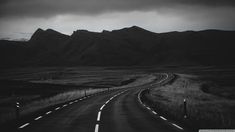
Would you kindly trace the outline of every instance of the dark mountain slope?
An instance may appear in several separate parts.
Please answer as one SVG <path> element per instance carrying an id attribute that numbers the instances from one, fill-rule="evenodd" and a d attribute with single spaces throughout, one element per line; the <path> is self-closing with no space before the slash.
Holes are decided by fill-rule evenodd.
<path id="1" fill-rule="evenodd" d="M 38 29 L 33 35 L 31 39 L 27 42 L 14 42 L 6 41 L 8 42 L 0 41 L 0 47 L 4 52 L 0 52 L 1 58 L 2 66 L 11 66 L 16 63 L 22 66 L 76 66 L 80 65 L 87 66 L 85 65 L 104 66 L 118 66 L 141 65 L 175 64 L 192 64 L 215 65 L 231 65 L 235 64 L 234 60 L 235 58 L 235 31 L 230 31 L 208 30 L 195 32 L 195 31 L 160 33 L 154 33 L 133 25 L 133 27 L 125 28 L 120 30 L 108 31 L 104 31 L 100 33 L 85 31 L 87 30 L 77 30 L 70 36 L 65 35 L 51 29 L 45 30 Z"/>
<path id="2" fill-rule="evenodd" d="M 40 29 L 38 29 L 32 36 L 28 43 L 29 43 L 28 45 L 31 53 L 30 53 L 31 55 L 28 63 L 30 64 L 37 65 L 54 65 L 59 63 L 60 61 L 60 57 L 63 56 L 61 52 L 62 48 L 63 48 L 65 43 L 69 38 L 69 36 L 65 35 L 51 29 L 44 30 Z"/>

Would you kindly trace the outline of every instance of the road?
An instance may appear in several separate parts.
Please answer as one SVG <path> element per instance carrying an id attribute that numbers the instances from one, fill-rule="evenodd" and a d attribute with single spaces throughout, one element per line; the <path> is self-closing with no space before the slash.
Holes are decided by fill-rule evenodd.
<path id="1" fill-rule="evenodd" d="M 138 101 L 138 94 L 140 90 L 148 86 L 144 86 L 142 87 L 138 87 L 120 90 L 116 91 L 112 91 L 93 96 L 82 100 L 75 101 L 49 111 L 44 114 L 34 118 L 31 122 L 24 123 L 19 127 L 18 131 L 23 132 L 157 132 L 155 131 L 164 132 L 174 132 L 185 131 L 173 126 L 166 121 L 161 118 L 145 108 Z"/>

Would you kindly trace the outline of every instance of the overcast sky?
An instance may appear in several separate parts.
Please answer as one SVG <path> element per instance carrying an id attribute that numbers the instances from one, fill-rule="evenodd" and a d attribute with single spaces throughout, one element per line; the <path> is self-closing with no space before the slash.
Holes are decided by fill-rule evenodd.
<path id="1" fill-rule="evenodd" d="M 235 0 L 0 0 L 0 38 L 11 39 L 19 39 L 24 38 L 29 39 L 34 31 L 38 28 L 46 29 L 50 28 L 69 35 L 74 31 L 78 29 L 86 29 L 92 31 L 113 30 L 136 25 L 151 31 L 156 32 L 180 31 L 191 30 L 219 29 L 228 30 L 235 30 Z"/>

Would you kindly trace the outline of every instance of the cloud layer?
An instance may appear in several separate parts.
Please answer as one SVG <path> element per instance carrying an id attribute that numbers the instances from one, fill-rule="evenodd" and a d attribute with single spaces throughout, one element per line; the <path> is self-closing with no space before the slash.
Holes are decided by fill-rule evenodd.
<path id="1" fill-rule="evenodd" d="M 164 8 L 174 8 L 181 5 L 188 6 L 203 6 L 212 7 L 235 6 L 235 0 L 1 0 L 0 5 L 0 17 L 49 17 L 60 14 L 83 14 L 87 15 L 98 14 L 106 12 L 117 12 L 134 11 L 138 10 L 145 11 L 154 10 Z"/>
<path id="2" fill-rule="evenodd" d="M 51 28 L 66 34 L 71 34 L 74 30 L 81 29 L 85 29 L 93 31 L 112 30 L 134 25 L 140 26 L 154 32 L 182 31 L 187 30 L 221 29 L 226 30 L 235 30 L 235 0 L 0 0 L 0 38 L 30 38 L 31 34 L 38 28 L 42 28 L 44 29 Z"/>

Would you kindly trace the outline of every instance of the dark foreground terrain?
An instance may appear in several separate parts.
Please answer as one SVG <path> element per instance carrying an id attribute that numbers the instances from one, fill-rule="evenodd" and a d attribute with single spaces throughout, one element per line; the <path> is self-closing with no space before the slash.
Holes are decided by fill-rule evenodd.
<path id="1" fill-rule="evenodd" d="M 182 66 L 169 65 L 158 67 L 82 67 L 78 68 L 74 67 L 53 67 L 5 69 L 1 71 L 1 96 L 0 100 L 1 110 L 1 129 L 8 131 L 12 131 L 16 128 L 21 131 L 94 131 L 97 129 L 100 131 L 153 131 L 159 130 L 164 131 L 196 131 L 201 128 L 234 128 L 235 121 L 234 120 L 234 85 L 233 81 L 235 77 L 234 70 L 234 66 L 225 67 L 191 66 Z M 146 106 L 141 105 L 137 98 L 140 91 L 147 88 L 151 89 L 147 98 L 153 101 L 154 105 L 148 102 L 144 102 Z M 16 100 L 20 102 L 20 119 L 15 127 L 15 106 L 14 104 Z M 188 102 L 188 116 L 187 123 L 183 117 L 183 113 L 182 104 L 185 97 Z M 167 79 L 166 73 L 175 73 L 175 78 Z M 87 94 L 88 98 L 82 98 Z M 185 82 L 187 82 L 187 86 L 185 88 Z M 107 93 L 99 93 L 105 91 Z"/>

